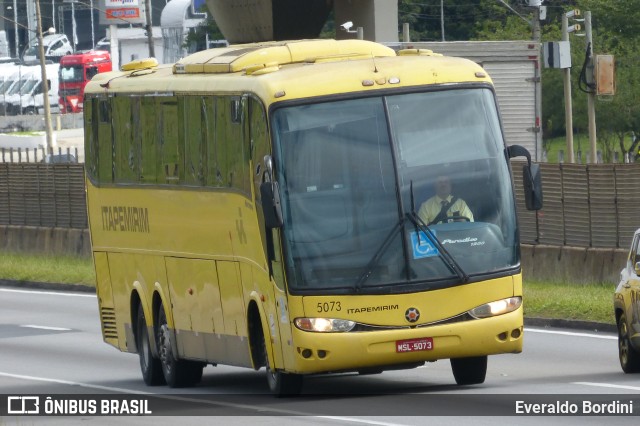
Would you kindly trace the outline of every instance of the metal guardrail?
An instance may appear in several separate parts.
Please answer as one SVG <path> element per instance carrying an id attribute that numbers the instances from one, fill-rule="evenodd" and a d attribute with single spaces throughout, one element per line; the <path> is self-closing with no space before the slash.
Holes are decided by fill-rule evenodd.
<path id="1" fill-rule="evenodd" d="M 520 235 L 522 243 L 601 248 L 628 248 L 635 230 L 640 227 L 640 164 L 598 164 L 594 165 L 558 164 L 541 163 L 544 203 L 544 208 L 538 212 L 530 212 L 524 208 L 521 166 L 514 162 L 515 185 L 518 209 L 518 218 L 521 226 Z"/>
<path id="2" fill-rule="evenodd" d="M 7 163 L 0 163 L 0 225 L 76 228 L 84 229 L 88 227 L 85 193 L 84 170 L 84 164 Z"/>
<path id="3" fill-rule="evenodd" d="M 28 163 L 32 162 L 36 163 L 41 162 L 51 162 L 51 157 L 55 156 L 62 159 L 72 159 L 72 162 L 77 162 L 79 157 L 78 148 L 67 147 L 63 149 L 59 147 L 55 149 L 50 149 L 48 153 L 44 147 L 40 147 L 38 148 L 0 148 L 0 163 Z"/>

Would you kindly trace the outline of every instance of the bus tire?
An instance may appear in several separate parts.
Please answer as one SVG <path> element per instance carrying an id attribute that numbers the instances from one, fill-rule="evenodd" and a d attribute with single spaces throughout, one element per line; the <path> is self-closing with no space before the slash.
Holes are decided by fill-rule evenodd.
<path id="1" fill-rule="evenodd" d="M 640 372 L 640 352 L 636 351 L 632 345 L 629 336 L 627 322 L 625 314 L 621 314 L 618 320 L 618 339 L 619 359 L 622 370 L 627 374 Z"/>
<path id="2" fill-rule="evenodd" d="M 450 359 L 453 374 L 457 384 L 460 385 L 467 385 L 480 384 L 485 381 L 487 366 L 487 356 L 478 356 L 480 357 L 454 358 Z"/>
<path id="3" fill-rule="evenodd" d="M 287 373 L 277 370 L 272 370 L 269 365 L 268 354 L 266 347 L 266 340 L 263 335 L 263 351 L 266 373 L 267 381 L 271 393 L 278 397 L 289 396 L 295 396 L 300 394 L 303 386 L 303 376 L 298 374 Z"/>
<path id="4" fill-rule="evenodd" d="M 200 382 L 203 373 L 204 363 L 195 361 L 177 359 L 173 352 L 172 335 L 167 323 L 166 314 L 162 303 L 158 310 L 158 318 L 156 332 L 156 342 L 159 356 L 161 363 L 163 375 L 166 382 L 171 388 L 184 387 L 190 387 Z"/>
<path id="5" fill-rule="evenodd" d="M 136 329 L 136 345 L 138 352 L 141 370 L 143 379 L 146 385 L 151 386 L 164 385 L 166 382 L 164 378 L 160 359 L 154 356 L 151 350 L 146 319 L 144 313 L 142 305 L 139 305 L 137 314 Z"/>

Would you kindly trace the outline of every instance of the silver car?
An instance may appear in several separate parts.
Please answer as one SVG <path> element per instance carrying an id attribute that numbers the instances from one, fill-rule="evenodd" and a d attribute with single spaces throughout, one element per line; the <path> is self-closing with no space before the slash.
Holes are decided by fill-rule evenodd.
<path id="1" fill-rule="evenodd" d="M 614 308 L 618 331 L 619 358 L 622 369 L 625 373 L 640 373 L 640 229 L 635 231 L 628 257 L 626 267 L 621 271 L 620 280 L 614 295 Z"/>

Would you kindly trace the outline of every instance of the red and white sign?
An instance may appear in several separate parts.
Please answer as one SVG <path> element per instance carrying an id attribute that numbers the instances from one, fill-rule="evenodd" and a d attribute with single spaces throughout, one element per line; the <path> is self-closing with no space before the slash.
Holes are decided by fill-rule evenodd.
<path id="1" fill-rule="evenodd" d="M 104 13 L 100 13 L 100 24 L 104 25 L 123 24 L 142 24 L 146 23 L 144 0 L 101 0 L 104 5 Z"/>
<path id="2" fill-rule="evenodd" d="M 140 18 L 140 8 L 117 8 L 115 9 L 106 9 L 106 15 L 107 19 L 131 19 Z"/>
<path id="3" fill-rule="evenodd" d="M 138 6 L 139 4 L 139 0 L 105 0 L 105 6 L 108 7 L 113 7 L 132 6 Z"/>

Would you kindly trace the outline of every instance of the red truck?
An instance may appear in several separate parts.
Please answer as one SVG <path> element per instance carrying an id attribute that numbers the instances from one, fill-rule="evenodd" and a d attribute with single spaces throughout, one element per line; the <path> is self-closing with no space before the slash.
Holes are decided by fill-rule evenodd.
<path id="1" fill-rule="evenodd" d="M 63 56 L 60 61 L 59 76 L 59 104 L 61 113 L 72 113 L 81 112 L 83 108 L 83 96 L 85 86 L 96 74 L 112 70 L 112 64 L 109 52 L 105 51 L 90 51 Z"/>

